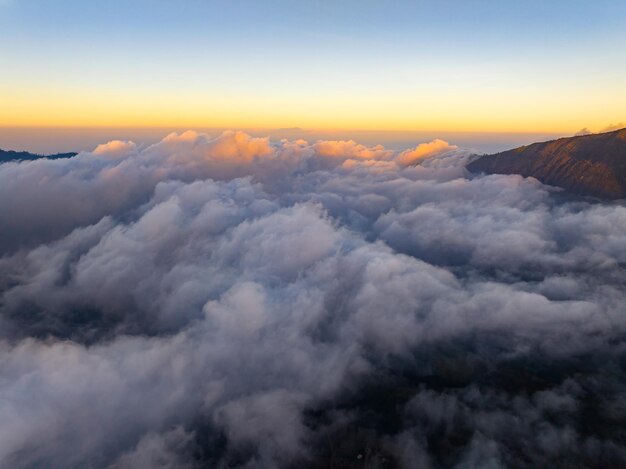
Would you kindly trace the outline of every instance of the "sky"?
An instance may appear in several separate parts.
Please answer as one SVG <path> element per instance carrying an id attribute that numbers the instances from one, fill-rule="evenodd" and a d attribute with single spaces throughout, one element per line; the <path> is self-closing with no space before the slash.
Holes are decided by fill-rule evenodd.
<path id="1" fill-rule="evenodd" d="M 584 127 L 596 131 L 626 120 L 626 1 L 420 1 L 327 0 L 291 1 L 112 0 L 105 2 L 30 0 L 0 0 L 0 128 L 162 128 L 315 129 L 325 131 L 449 132 L 570 134 Z"/>

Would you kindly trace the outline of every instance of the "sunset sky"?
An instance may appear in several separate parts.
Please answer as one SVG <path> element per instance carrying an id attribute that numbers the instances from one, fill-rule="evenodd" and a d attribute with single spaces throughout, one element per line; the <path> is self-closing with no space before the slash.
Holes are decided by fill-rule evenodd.
<path id="1" fill-rule="evenodd" d="M 115 0 L 92 2 L 68 0 L 0 0 L 0 127 L 69 127 L 284 128 L 472 132 L 534 132 L 573 133 L 584 127 L 595 131 L 626 120 L 626 2 L 612 0 L 584 1 L 450 1 L 309 0 L 305 1 Z"/>

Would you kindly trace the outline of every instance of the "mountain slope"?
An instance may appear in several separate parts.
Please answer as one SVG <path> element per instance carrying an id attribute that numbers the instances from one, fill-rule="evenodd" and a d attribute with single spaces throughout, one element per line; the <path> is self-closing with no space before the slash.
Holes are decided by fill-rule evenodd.
<path id="1" fill-rule="evenodd" d="M 70 158 L 77 155 L 77 153 L 70 152 L 68 153 L 60 153 L 52 155 L 45 155 L 35 154 L 23 151 L 19 152 L 15 151 L 8 151 L 0 149 L 0 163 L 11 161 L 22 160 L 33 160 L 42 158 L 55 159 L 66 158 Z"/>
<path id="2" fill-rule="evenodd" d="M 467 167 L 471 172 L 482 172 L 490 174 L 519 174 L 526 177 L 532 176 L 546 184 L 562 187 L 572 193 L 611 199 L 626 198 L 626 128 L 612 132 L 564 138 L 548 142 L 536 143 L 500 153 L 484 156 L 470 163 Z"/>

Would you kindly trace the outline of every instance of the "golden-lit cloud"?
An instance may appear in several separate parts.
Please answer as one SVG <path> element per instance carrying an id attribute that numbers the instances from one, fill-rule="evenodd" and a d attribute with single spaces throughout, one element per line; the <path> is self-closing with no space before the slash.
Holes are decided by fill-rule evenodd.
<path id="1" fill-rule="evenodd" d="M 403 151 L 396 159 L 397 163 L 403 166 L 407 166 L 418 162 L 423 159 L 442 153 L 458 149 L 458 147 L 440 139 L 437 139 L 431 142 L 419 144 L 415 149 Z"/>
<path id="2" fill-rule="evenodd" d="M 136 145 L 134 142 L 117 140 L 114 140 L 107 143 L 98 145 L 92 153 L 99 156 L 113 157 L 126 156 L 130 152 L 136 149 Z"/>
<path id="3" fill-rule="evenodd" d="M 381 145 L 377 145 L 373 147 L 367 147 L 352 140 L 347 141 L 320 141 L 313 145 L 313 147 L 319 155 L 327 157 L 344 157 L 349 156 L 353 158 L 367 159 L 378 158 L 378 159 L 387 157 L 391 155 L 391 152 L 387 150 Z"/>

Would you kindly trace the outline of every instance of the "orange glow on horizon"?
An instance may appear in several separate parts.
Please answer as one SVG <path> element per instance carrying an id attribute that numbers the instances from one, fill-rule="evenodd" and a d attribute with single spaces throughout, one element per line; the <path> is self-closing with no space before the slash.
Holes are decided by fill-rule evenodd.
<path id="1" fill-rule="evenodd" d="M 346 93 L 322 96 L 283 96 L 265 97 L 241 94 L 216 96 L 179 93 L 91 92 L 87 90 L 35 90 L 26 88 L 0 94 L 0 127 L 71 127 L 94 128 L 117 127 L 152 128 L 284 128 L 297 127 L 322 130 L 403 131 L 509 132 L 574 132 L 584 127 L 599 130 L 612 123 L 625 121 L 626 96 L 599 92 L 580 95 L 576 100 L 568 100 L 561 94 L 544 93 L 540 96 L 511 95 L 507 92 L 490 90 L 489 94 L 456 94 L 406 95 L 389 93 L 373 96 Z"/>

